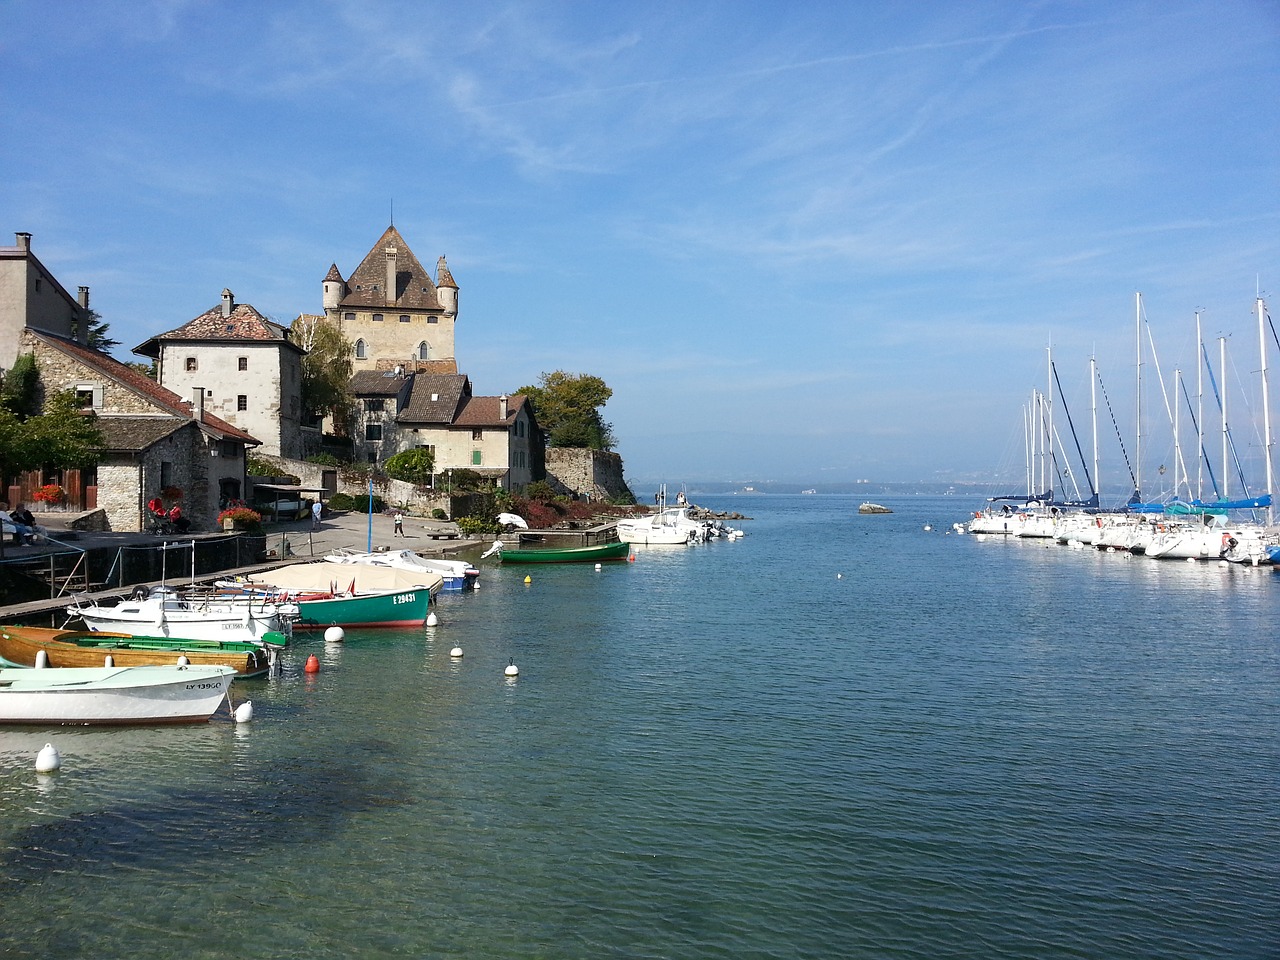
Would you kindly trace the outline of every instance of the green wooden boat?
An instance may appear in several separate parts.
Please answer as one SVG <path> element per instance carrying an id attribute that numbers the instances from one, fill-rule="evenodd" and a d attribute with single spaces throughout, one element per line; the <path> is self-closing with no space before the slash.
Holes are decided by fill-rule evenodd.
<path id="1" fill-rule="evenodd" d="M 502 546 L 495 551 L 502 563 L 551 563 L 574 562 L 595 562 L 627 559 L 630 548 L 629 544 L 619 541 L 580 547 L 552 547 L 508 549 Z"/>

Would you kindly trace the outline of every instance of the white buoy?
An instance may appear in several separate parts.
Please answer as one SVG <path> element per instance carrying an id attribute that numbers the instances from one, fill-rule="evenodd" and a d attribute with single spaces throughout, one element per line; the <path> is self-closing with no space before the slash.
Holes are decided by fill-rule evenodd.
<path id="1" fill-rule="evenodd" d="M 48 667 L 48 660 L 47 653 L 44 649 L 37 651 L 34 666 L 38 669 Z"/>
<path id="2" fill-rule="evenodd" d="M 434 627 L 438 625 L 438 618 L 435 612 L 431 611 L 426 619 L 426 626 L 430 627 Z"/>
<path id="3" fill-rule="evenodd" d="M 837 579 L 842 579 L 843 576 L 842 573 L 838 573 L 837 575 Z"/>
<path id="4" fill-rule="evenodd" d="M 450 655 L 451 657 L 457 659 L 463 657 L 463 652 L 462 648 L 458 647 L 451 648 Z"/>
<path id="5" fill-rule="evenodd" d="M 324 636 L 325 642 L 334 643 L 342 642 L 346 636 L 343 628 L 336 626 L 331 626 L 325 630 Z"/>
<path id="6" fill-rule="evenodd" d="M 177 661 L 177 666 L 183 667 L 188 666 L 190 663 L 189 659 L 184 655 L 180 655 Z"/>
<path id="7" fill-rule="evenodd" d="M 503 670 L 506 677 L 513 678 L 519 675 L 519 668 L 514 664 L 514 660 L 512 659 L 508 666 Z"/>
<path id="8" fill-rule="evenodd" d="M 114 667 L 114 659 L 112 655 L 109 654 L 104 657 L 104 667 L 111 668 L 109 667 Z"/>
<path id="9" fill-rule="evenodd" d="M 252 720 L 253 714 L 253 707 L 251 701 L 246 701 L 234 710 L 234 718 L 237 723 L 246 723 Z"/>
<path id="10" fill-rule="evenodd" d="M 44 748 L 39 751 L 36 761 L 36 770 L 40 773 L 47 773 L 52 772 L 60 768 L 61 763 L 61 759 L 58 751 L 51 743 L 47 743 Z"/>
<path id="11" fill-rule="evenodd" d="M 602 570 L 602 564 L 600 563 L 596 563 L 595 566 L 595 570 L 598 571 Z"/>

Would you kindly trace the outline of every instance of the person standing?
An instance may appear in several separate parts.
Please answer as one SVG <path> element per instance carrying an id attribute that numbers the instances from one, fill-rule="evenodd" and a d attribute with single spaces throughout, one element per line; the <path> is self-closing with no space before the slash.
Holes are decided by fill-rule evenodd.
<path id="1" fill-rule="evenodd" d="M 403 516 L 398 510 L 393 518 L 394 526 L 394 535 L 404 537 L 405 535 L 403 531 Z"/>
<path id="2" fill-rule="evenodd" d="M 319 529 L 321 524 L 322 502 L 318 498 L 312 505 L 311 509 L 312 521 L 312 530 Z"/>

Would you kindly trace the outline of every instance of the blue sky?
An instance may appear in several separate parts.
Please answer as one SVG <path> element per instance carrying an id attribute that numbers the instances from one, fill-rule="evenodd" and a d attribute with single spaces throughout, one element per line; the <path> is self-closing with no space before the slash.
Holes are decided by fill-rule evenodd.
<path id="1" fill-rule="evenodd" d="M 1044 379 L 1050 343 L 1075 417 L 1088 417 L 1088 357 L 1095 355 L 1121 428 L 1133 423 L 1134 291 L 1141 291 L 1164 370 L 1195 368 L 1194 311 L 1202 310 L 1206 338 L 1227 335 L 1241 395 L 1228 406 L 1246 420 L 1259 364 L 1253 298 L 1280 290 L 1280 6 L 1273 2 L 684 3 L 146 2 L 42 3 L 10 0 L 0 7 L 0 239 L 29 230 L 35 252 L 69 289 L 85 284 L 122 347 L 117 354 L 214 306 L 223 287 L 280 322 L 320 308 L 321 281 L 332 261 L 348 275 L 393 218 L 424 265 L 445 254 L 462 293 L 456 355 L 480 394 L 510 391 L 555 368 L 602 376 L 615 392 L 606 409 L 631 479 L 709 480 L 985 479 L 1021 460 L 1021 406 Z M 1124 470 L 1114 443 L 1104 453 L 1104 479 Z"/>

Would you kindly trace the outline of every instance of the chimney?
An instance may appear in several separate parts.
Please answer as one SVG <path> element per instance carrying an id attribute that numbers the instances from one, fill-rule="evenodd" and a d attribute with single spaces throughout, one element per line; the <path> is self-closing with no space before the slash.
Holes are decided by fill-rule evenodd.
<path id="1" fill-rule="evenodd" d="M 78 286 L 78 300 L 79 308 L 75 330 L 75 341 L 83 346 L 88 346 L 88 330 L 90 314 L 89 305 L 89 286 Z"/>
<path id="2" fill-rule="evenodd" d="M 230 318 L 235 305 L 234 300 L 234 296 L 229 289 L 224 288 L 221 295 L 222 300 L 221 311 L 222 318 Z"/>
<path id="3" fill-rule="evenodd" d="M 499 418 L 505 421 L 508 416 L 508 398 L 505 394 L 499 397 Z"/>
<path id="4" fill-rule="evenodd" d="M 194 420 L 199 423 L 203 421 L 204 413 L 204 388 L 200 387 L 194 387 L 192 397 L 192 415 Z"/>
<path id="5" fill-rule="evenodd" d="M 16 246 L 24 252 L 29 252 L 32 234 L 28 232 L 15 232 Z"/>
<path id="6" fill-rule="evenodd" d="M 388 246 L 385 251 L 386 257 L 386 276 L 385 299 L 386 305 L 394 305 L 396 301 L 397 269 L 397 260 L 398 250 L 393 246 Z"/>

